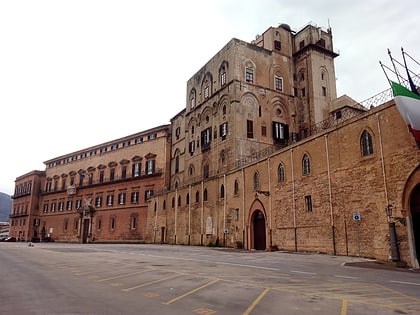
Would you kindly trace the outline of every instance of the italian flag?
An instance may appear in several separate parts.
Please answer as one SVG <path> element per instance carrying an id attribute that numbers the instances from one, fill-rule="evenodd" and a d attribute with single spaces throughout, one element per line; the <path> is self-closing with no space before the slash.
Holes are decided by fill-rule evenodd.
<path id="1" fill-rule="evenodd" d="M 395 82 L 391 82 L 392 89 L 396 105 L 401 115 L 408 126 L 409 130 L 413 135 L 417 143 L 420 143 L 420 96 L 401 85 Z"/>

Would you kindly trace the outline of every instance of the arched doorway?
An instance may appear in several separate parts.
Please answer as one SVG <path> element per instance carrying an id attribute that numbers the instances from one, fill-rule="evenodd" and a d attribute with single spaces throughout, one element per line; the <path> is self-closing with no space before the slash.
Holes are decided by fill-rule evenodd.
<path id="1" fill-rule="evenodd" d="M 266 238 L 265 219 L 264 214 L 259 210 L 258 210 L 254 212 L 254 213 L 252 221 L 253 227 L 253 239 L 254 249 L 259 250 L 265 250 L 266 248 Z"/>
<path id="2" fill-rule="evenodd" d="M 417 260 L 420 261 L 420 184 L 418 184 L 414 189 L 411 196 L 410 201 L 410 209 L 411 213 L 413 230 L 414 242 Z"/>

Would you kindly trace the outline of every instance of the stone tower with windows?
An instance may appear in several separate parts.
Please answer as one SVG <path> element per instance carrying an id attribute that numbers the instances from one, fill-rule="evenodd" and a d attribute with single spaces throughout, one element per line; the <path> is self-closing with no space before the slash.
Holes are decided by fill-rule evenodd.
<path id="1" fill-rule="evenodd" d="M 292 31 L 288 25 L 282 24 L 278 27 L 271 27 L 250 43 L 235 39 L 230 41 L 187 82 L 186 108 L 171 120 L 173 138 L 171 164 L 171 190 L 186 185 L 224 173 L 270 153 L 310 134 L 311 127 L 328 118 L 330 101 L 336 98 L 334 59 L 337 55 L 333 50 L 331 29 L 326 31 L 313 25 L 308 25 L 298 32 Z"/>

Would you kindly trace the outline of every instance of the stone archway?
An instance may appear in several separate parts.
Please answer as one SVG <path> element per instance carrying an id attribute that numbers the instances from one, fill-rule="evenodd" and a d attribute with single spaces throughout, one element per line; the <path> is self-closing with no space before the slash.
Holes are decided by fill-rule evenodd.
<path id="1" fill-rule="evenodd" d="M 410 208 L 412 225 L 413 233 L 413 239 L 414 243 L 413 245 L 414 253 L 415 257 L 416 255 L 417 261 L 420 261 L 420 184 L 418 184 L 414 189 L 412 192 L 410 200 Z"/>
<path id="2" fill-rule="evenodd" d="M 253 235 L 252 234 L 253 239 L 254 249 L 257 250 L 265 250 L 266 248 L 266 227 L 264 214 L 260 210 L 256 210 L 258 211 L 255 211 L 252 217 Z"/>
<path id="3" fill-rule="evenodd" d="M 402 199 L 402 209 L 401 213 L 402 217 L 407 219 L 408 238 L 409 248 L 409 259 L 407 256 L 407 259 L 411 260 L 411 266 L 415 268 L 420 268 L 420 196 L 420 165 L 408 176 L 404 189 Z"/>

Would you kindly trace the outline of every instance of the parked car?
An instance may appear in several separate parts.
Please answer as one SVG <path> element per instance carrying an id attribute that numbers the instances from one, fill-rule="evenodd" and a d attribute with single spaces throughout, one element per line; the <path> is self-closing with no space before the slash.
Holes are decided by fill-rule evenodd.
<path id="1" fill-rule="evenodd" d="M 4 240 L 6 242 L 16 242 L 16 237 L 9 237 Z"/>

